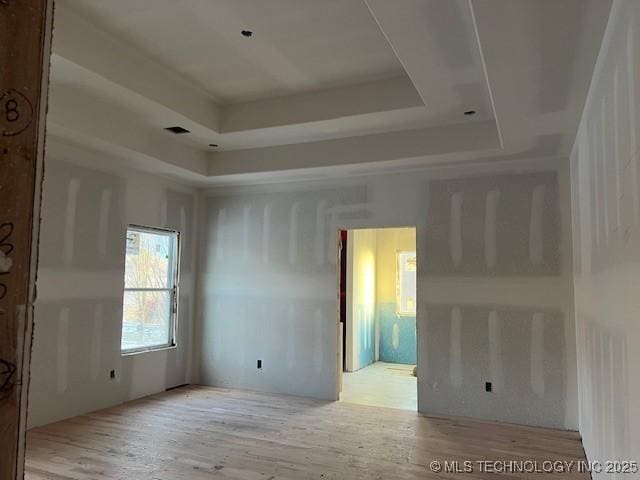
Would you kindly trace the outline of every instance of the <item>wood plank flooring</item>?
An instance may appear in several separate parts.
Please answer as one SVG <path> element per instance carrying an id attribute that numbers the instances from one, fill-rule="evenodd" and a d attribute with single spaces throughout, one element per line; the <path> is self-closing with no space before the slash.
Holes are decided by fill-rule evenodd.
<path id="1" fill-rule="evenodd" d="M 337 402 L 326 402 L 303 398 L 197 386 L 189 386 L 35 429 L 28 433 L 27 462 L 27 479 L 125 479 L 129 480 L 226 479 L 259 480 L 294 479 L 369 479 L 496 478 L 497 474 L 481 473 L 477 464 L 471 473 L 433 473 L 429 467 L 431 461 L 459 461 L 461 470 L 463 461 L 552 460 L 576 461 L 584 459 L 578 434 L 570 432 L 450 418 L 425 417 L 409 411 Z M 549 474 L 520 472 L 500 475 L 500 479 L 549 478 Z M 574 469 L 570 474 L 561 474 L 562 478 L 590 478 Z"/>

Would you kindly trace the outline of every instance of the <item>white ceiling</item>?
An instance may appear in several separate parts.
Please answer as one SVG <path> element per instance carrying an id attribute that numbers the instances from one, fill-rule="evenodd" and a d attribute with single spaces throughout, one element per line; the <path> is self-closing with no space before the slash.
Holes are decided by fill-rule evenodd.
<path id="1" fill-rule="evenodd" d="M 206 185 L 286 180 L 317 175 L 340 175 L 393 170 L 443 162 L 566 156 L 574 139 L 610 7 L 610 0 L 278 0 L 58 0 L 55 21 L 48 131 L 66 141 L 106 150 L 132 160 L 141 168 Z M 178 137 L 162 129 L 176 124 L 192 132 Z M 250 39 L 239 34 L 243 28 L 254 31 Z M 475 116 L 464 116 L 464 110 L 476 110 Z"/>
<path id="2" fill-rule="evenodd" d="M 292 94 L 404 75 L 403 69 L 365 4 L 359 0 L 196 0 L 177 2 L 173 0 L 78 0 L 69 3 L 88 20 L 120 38 L 144 54 L 175 71 L 223 103 L 239 102 Z M 254 32 L 253 38 L 245 38 L 240 33 L 244 28 Z"/>

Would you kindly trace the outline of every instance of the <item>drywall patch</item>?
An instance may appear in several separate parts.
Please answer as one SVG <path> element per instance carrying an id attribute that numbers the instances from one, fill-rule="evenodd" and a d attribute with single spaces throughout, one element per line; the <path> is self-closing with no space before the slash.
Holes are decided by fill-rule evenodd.
<path id="1" fill-rule="evenodd" d="M 194 248 L 195 214 L 195 200 L 193 194 L 175 190 L 167 189 L 165 195 L 167 201 L 166 214 L 166 227 L 170 229 L 180 232 L 181 253 L 180 266 L 182 276 L 193 271 L 193 264 L 192 253 Z"/>
<path id="2" fill-rule="evenodd" d="M 429 183 L 428 215 L 429 223 L 425 241 L 425 251 L 430 252 L 429 261 L 421 265 L 421 272 L 427 275 L 559 275 L 561 271 L 561 262 L 557 174 L 552 171 L 504 175 L 469 177 L 444 180 L 434 180 Z M 496 204 L 495 211 L 495 263 L 493 267 L 491 229 L 487 229 L 494 219 L 490 218 L 494 200 Z M 529 246 L 533 223 L 535 231 L 533 262 Z M 495 195 L 492 191 L 500 191 L 499 202 Z"/>
<path id="3" fill-rule="evenodd" d="M 394 349 L 398 349 L 399 345 L 400 345 L 399 332 L 399 327 L 397 323 L 394 323 L 392 329 L 392 345 Z"/>
<path id="4" fill-rule="evenodd" d="M 533 314 L 531 325 L 531 386 L 535 394 L 540 398 L 544 397 L 545 391 L 544 358 L 544 318 L 542 313 L 537 312 Z"/>
<path id="5" fill-rule="evenodd" d="M 324 361 L 323 342 L 315 342 L 314 347 L 314 352 L 313 356 L 314 364 L 314 368 L 316 372 L 321 372 L 324 367 Z M 313 329 L 314 333 L 314 338 L 321 339 L 323 334 L 323 330 L 324 318 L 321 308 L 317 307 L 315 310 L 313 319 L 314 319 Z"/>
<path id="6" fill-rule="evenodd" d="M 356 306 L 357 332 L 357 345 L 356 352 L 358 360 L 358 364 L 354 366 L 354 369 L 360 369 L 372 364 L 375 360 L 375 341 L 374 314 L 372 305 L 364 304 L 360 304 Z"/>
<path id="7" fill-rule="evenodd" d="M 249 242 L 250 236 L 250 225 L 251 205 L 245 205 L 243 208 L 243 237 L 242 241 L 243 249 L 242 256 L 244 263 L 248 262 L 249 258 L 249 252 L 250 246 Z"/>
<path id="8" fill-rule="evenodd" d="M 496 189 L 492 189 L 487 193 L 485 207 L 485 228 L 484 232 L 485 250 L 485 260 L 487 268 L 492 269 L 496 266 L 497 247 L 496 236 L 496 228 L 497 208 L 500 195 L 500 190 Z"/>
<path id="9" fill-rule="evenodd" d="M 111 199 L 112 193 L 111 189 L 103 189 L 100 198 L 98 222 L 98 255 L 103 259 L 105 258 L 107 250 L 107 246 L 109 226 L 109 212 L 111 204 Z"/>
<path id="10" fill-rule="evenodd" d="M 159 209 L 159 214 L 158 223 L 160 227 L 167 227 L 167 221 L 168 213 L 167 211 L 168 207 L 168 203 L 166 193 L 166 191 L 164 195 L 163 195 Z"/>
<path id="11" fill-rule="evenodd" d="M 215 229 L 216 233 L 216 240 L 215 244 L 216 258 L 217 261 L 221 261 L 224 259 L 225 255 L 226 219 L 227 209 L 223 207 L 218 211 L 217 216 L 217 220 Z"/>
<path id="12" fill-rule="evenodd" d="M 565 428 L 566 388 L 565 328 L 563 314 L 558 311 L 539 311 L 530 309 L 493 306 L 427 304 L 426 327 L 426 355 L 425 364 L 429 366 L 424 379 L 427 413 L 467 416 L 543 426 Z M 535 317 L 545 325 L 540 334 L 545 355 L 542 370 L 544 381 L 544 393 L 539 397 L 533 389 L 531 379 L 531 339 L 525 337 L 531 335 L 534 313 L 543 313 L 542 317 Z M 499 377 L 497 363 L 502 365 L 503 388 L 488 394 L 484 391 L 485 382 Z M 457 370 L 464 372 L 464 381 L 459 381 L 460 375 Z M 491 360 L 499 350 L 501 357 Z M 500 336 L 495 333 L 499 325 Z"/>
<path id="13" fill-rule="evenodd" d="M 637 142 L 636 115 L 636 97 L 637 93 L 636 86 L 636 61 L 634 37 L 635 27 L 629 26 L 627 32 L 627 47 L 626 51 L 627 55 L 628 91 L 628 101 L 624 103 L 629 106 L 629 122 L 628 129 L 630 137 L 630 146 L 628 158 L 628 162 L 632 164 L 632 179 L 633 201 L 635 218 L 640 217 L 640 192 L 638 175 L 639 173 L 638 165 L 634 158 L 637 151 L 638 151 Z"/>
<path id="14" fill-rule="evenodd" d="M 462 315 L 461 310 L 457 305 L 451 309 L 451 325 L 449 359 L 450 357 L 450 384 L 456 389 L 462 387 L 463 377 L 463 366 L 461 340 L 462 322 Z"/>
<path id="15" fill-rule="evenodd" d="M 104 314 L 103 309 L 103 304 L 99 301 L 95 307 L 93 331 L 92 335 L 91 348 L 90 371 L 90 378 L 95 381 L 98 377 L 101 367 L 102 346 L 103 338 L 103 318 Z"/>
<path id="16" fill-rule="evenodd" d="M 289 304 L 287 311 L 287 327 L 286 334 L 288 346 L 286 355 L 287 361 L 287 368 L 289 371 L 294 370 L 295 366 L 296 358 L 296 335 L 295 337 L 296 329 L 296 309 L 294 304 Z"/>
<path id="17" fill-rule="evenodd" d="M 545 185 L 537 185 L 532 192 L 532 196 L 530 220 L 529 251 L 530 260 L 533 265 L 538 265 L 542 262 L 543 250 L 543 239 L 544 235 L 543 228 L 543 214 L 545 190 Z"/>
<path id="18" fill-rule="evenodd" d="M 581 364 L 584 368 L 580 369 L 580 401 L 584 408 L 581 418 L 580 429 L 587 454 L 598 455 L 592 458 L 630 458 L 630 427 L 631 423 L 629 415 L 628 354 L 627 336 L 596 321 L 590 317 L 579 315 L 578 320 L 578 338 L 581 355 Z"/>
<path id="19" fill-rule="evenodd" d="M 180 224 L 178 231 L 182 234 L 183 234 L 188 231 L 187 230 L 187 214 L 186 207 L 185 205 L 181 205 L 179 209 L 179 226 Z"/>
<path id="20" fill-rule="evenodd" d="M 69 320 L 70 311 L 69 307 L 63 307 L 60 311 L 58 320 L 57 349 L 57 393 L 61 394 L 65 393 L 68 387 L 69 367 Z"/>
<path id="21" fill-rule="evenodd" d="M 291 265 L 295 265 L 297 261 L 298 257 L 298 232 L 299 226 L 300 204 L 299 202 L 294 202 L 291 206 L 290 211 L 289 232 L 288 255 L 289 262 Z"/>
<path id="22" fill-rule="evenodd" d="M 462 261 L 463 252 L 462 239 L 462 218 L 463 196 L 463 192 L 456 192 L 451 197 L 451 211 L 450 234 L 450 254 L 454 267 L 459 267 Z"/>
<path id="23" fill-rule="evenodd" d="M 501 326 L 500 319 L 497 312 L 495 310 L 491 310 L 488 317 L 489 355 L 489 368 L 490 376 L 494 392 L 499 393 L 503 391 L 504 387 L 504 383 L 503 360 L 501 344 L 502 343 L 501 334 Z"/>
<path id="24" fill-rule="evenodd" d="M 263 212 L 263 218 L 262 257 L 263 263 L 268 264 L 270 256 L 270 246 L 272 215 L 272 204 L 265 204 Z"/>
<path id="25" fill-rule="evenodd" d="M 44 179 L 42 220 L 40 246 L 39 268 L 48 269 L 58 268 L 91 271 L 120 267 L 124 235 L 122 227 L 125 223 L 123 208 L 124 188 L 123 180 L 112 174 L 87 168 L 49 156 L 47 171 Z"/>
<path id="26" fill-rule="evenodd" d="M 326 227 L 327 205 L 327 201 L 323 199 L 324 200 L 319 201 L 316 207 L 316 214 L 315 247 L 315 256 L 318 265 L 323 265 L 325 262 L 325 251 Z"/>
<path id="27" fill-rule="evenodd" d="M 396 306 L 395 302 L 390 302 L 386 303 L 378 303 L 377 307 L 380 332 L 379 339 L 379 357 L 381 361 L 392 363 L 409 364 L 416 364 L 416 318 L 411 316 L 398 316 L 396 312 Z"/>
<path id="28" fill-rule="evenodd" d="M 79 180 L 76 178 L 70 178 L 67 189 L 67 197 L 66 212 L 65 212 L 63 252 L 64 264 L 67 269 L 71 268 L 74 254 L 74 245 L 75 229 L 76 215 L 77 197 L 80 184 Z"/>
<path id="29" fill-rule="evenodd" d="M 615 216 L 616 220 L 614 230 L 619 238 L 622 232 L 622 214 L 621 210 L 622 190 L 622 175 L 624 159 L 621 157 L 620 146 L 621 141 L 620 124 L 620 108 L 621 90 L 618 70 L 614 71 L 614 90 L 613 113 L 613 131 L 614 137 L 613 141 L 614 153 L 614 157 L 615 161 L 613 167 L 615 171 L 614 175 L 616 195 L 615 208 Z"/>

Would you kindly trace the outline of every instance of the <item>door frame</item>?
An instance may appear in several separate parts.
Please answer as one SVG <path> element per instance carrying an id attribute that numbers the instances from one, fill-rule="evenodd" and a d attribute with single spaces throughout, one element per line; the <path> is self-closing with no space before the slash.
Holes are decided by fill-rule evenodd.
<path id="1" fill-rule="evenodd" d="M 337 317 L 336 325 L 337 333 L 337 343 L 336 347 L 337 351 L 336 374 L 336 400 L 340 400 L 340 394 L 342 390 L 343 370 L 342 366 L 343 360 L 343 355 L 348 353 L 343 351 L 343 344 L 342 331 L 340 319 L 340 294 L 341 244 L 341 230 L 347 231 L 347 256 L 346 267 L 347 271 L 346 294 L 346 313 L 345 320 L 349 319 L 352 314 L 349 302 L 349 294 L 351 289 L 353 278 L 353 273 L 350 267 L 351 260 L 353 256 L 353 243 L 348 233 L 355 230 L 374 230 L 397 229 L 406 228 L 414 230 L 415 235 L 416 253 L 416 257 L 420 259 L 418 236 L 419 228 L 418 224 L 410 225 L 403 224 L 399 225 L 364 225 L 352 226 L 342 225 L 337 228 L 337 268 L 336 279 L 337 303 L 336 307 Z M 416 284 L 416 366 L 419 365 L 420 357 L 419 347 L 420 333 L 418 318 L 419 313 L 418 288 Z M 347 321 L 345 326 L 347 334 L 346 339 L 347 350 L 353 350 L 349 346 L 352 339 L 350 333 L 349 322 Z M 419 387 L 416 392 L 418 407 L 419 405 Z M 417 369 L 417 379 L 419 384 L 420 369 Z M 347 354 L 347 365 L 349 364 Z"/>

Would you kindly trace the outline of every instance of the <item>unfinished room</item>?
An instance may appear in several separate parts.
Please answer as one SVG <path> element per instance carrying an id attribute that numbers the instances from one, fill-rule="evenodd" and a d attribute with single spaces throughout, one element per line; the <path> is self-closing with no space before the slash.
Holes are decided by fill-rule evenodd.
<path id="1" fill-rule="evenodd" d="M 640 375 L 633 369 L 640 357 L 640 0 L 17 0 L 0 0 L 0 480 L 186 479 L 291 480 L 506 478 L 640 479 Z"/>

